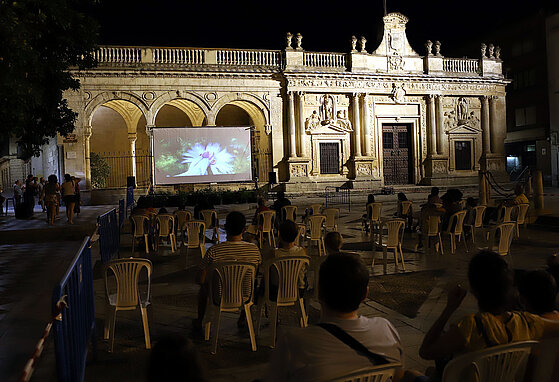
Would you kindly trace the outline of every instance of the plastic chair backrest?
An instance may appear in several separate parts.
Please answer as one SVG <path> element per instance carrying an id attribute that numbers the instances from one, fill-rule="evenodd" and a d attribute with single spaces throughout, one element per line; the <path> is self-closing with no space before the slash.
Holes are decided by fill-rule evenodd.
<path id="1" fill-rule="evenodd" d="M 498 218 L 498 222 L 500 223 L 504 223 L 511 222 L 512 220 L 512 213 L 514 209 L 515 206 L 510 206 L 502 205 L 499 210 Z"/>
<path id="2" fill-rule="evenodd" d="M 446 233 L 449 234 L 453 234 L 457 235 L 462 233 L 463 231 L 463 225 L 467 212 L 466 210 L 462 210 L 455 213 L 450 217 Z"/>
<path id="3" fill-rule="evenodd" d="M 178 210 L 173 214 L 175 214 L 177 223 L 180 230 L 184 229 L 185 227 L 186 222 L 192 220 L 192 214 L 190 211 L 184 210 Z"/>
<path id="4" fill-rule="evenodd" d="M 398 363 L 392 363 L 383 365 L 365 368 L 353 371 L 350 373 L 331 379 L 332 382 L 391 382 L 397 369 L 400 369 L 402 365 Z"/>
<path id="5" fill-rule="evenodd" d="M 479 228 L 483 226 L 483 222 L 484 214 L 486 210 L 486 206 L 482 205 L 478 206 L 473 207 L 474 215 L 475 215 L 474 226 L 475 228 Z"/>
<path id="6" fill-rule="evenodd" d="M 370 220 L 375 221 L 380 221 L 380 218 L 382 210 L 382 203 L 380 202 L 375 202 L 367 204 L 367 215 Z"/>
<path id="7" fill-rule="evenodd" d="M 310 208 L 312 211 L 311 215 L 316 215 L 320 214 L 320 211 L 322 207 L 322 203 L 314 203 L 316 204 L 311 204 Z"/>
<path id="8" fill-rule="evenodd" d="M 214 228 L 215 224 L 218 220 L 218 215 L 216 210 L 201 210 L 200 213 L 204 221 L 206 229 Z"/>
<path id="9" fill-rule="evenodd" d="M 514 381 L 517 373 L 525 367 L 532 349 L 538 342 L 536 341 L 525 341 L 496 346 L 482 350 L 469 353 L 459 356 L 450 361 L 444 368 L 442 382 L 454 382 L 461 381 L 466 373 L 469 371 L 476 377 L 475 381 L 482 382 L 507 382 Z"/>
<path id="10" fill-rule="evenodd" d="M 396 247 L 402 243 L 404 233 L 405 223 L 405 219 L 390 219 L 382 224 L 387 227 L 388 234 L 386 243 L 385 243 L 387 247 Z"/>
<path id="11" fill-rule="evenodd" d="M 325 226 L 328 229 L 334 229 L 337 224 L 337 219 L 339 216 L 340 211 L 339 208 L 327 208 L 323 210 L 323 215 L 326 217 Z"/>
<path id="12" fill-rule="evenodd" d="M 280 304 L 295 303 L 299 298 L 299 290 L 298 285 L 299 275 L 305 265 L 309 265 L 309 259 L 305 257 L 291 256 L 274 259 L 269 265 L 266 275 L 268 278 L 273 268 L 277 271 L 278 279 L 278 286 L 277 303 Z M 269 279 L 266 283 L 266 297 L 269 301 Z"/>
<path id="13" fill-rule="evenodd" d="M 427 229 L 427 235 L 430 236 L 435 236 L 439 233 L 440 221 L 440 216 L 430 215 L 432 216 L 428 216 L 426 223 Z"/>
<path id="14" fill-rule="evenodd" d="M 399 204 L 400 208 L 399 208 L 401 215 L 406 216 L 409 214 L 411 206 L 413 205 L 412 201 L 399 201 Z"/>
<path id="15" fill-rule="evenodd" d="M 145 228 L 146 222 L 149 222 L 149 218 L 144 215 L 131 215 L 134 227 L 134 237 L 137 237 L 142 236 L 147 233 Z"/>
<path id="16" fill-rule="evenodd" d="M 156 224 L 159 229 L 159 235 L 164 236 L 168 236 L 172 231 L 173 233 L 174 222 L 174 218 L 172 215 L 166 214 L 161 214 L 156 216 Z"/>
<path id="17" fill-rule="evenodd" d="M 268 211 L 263 211 L 259 213 L 258 217 L 258 221 L 262 226 L 261 230 L 264 232 L 270 232 L 272 231 L 273 223 L 273 219 L 275 216 L 275 211 L 270 210 Z"/>
<path id="18" fill-rule="evenodd" d="M 119 259 L 108 262 L 105 269 L 104 276 L 106 296 L 109 296 L 108 275 L 108 271 L 111 270 L 115 277 L 116 281 L 116 306 L 122 308 L 129 308 L 136 307 L 139 302 L 139 296 L 138 281 L 141 270 L 145 267 L 147 271 L 147 301 L 150 301 L 150 291 L 151 283 L 152 263 L 147 259 L 133 258 L 127 259 Z"/>
<path id="19" fill-rule="evenodd" d="M 282 207 L 281 211 L 282 215 L 282 220 L 287 221 L 287 220 L 295 222 L 296 218 L 297 206 L 291 205 L 286 206 Z"/>
<path id="20" fill-rule="evenodd" d="M 459 203 L 461 210 L 464 210 L 466 207 L 466 200 L 463 199 L 459 201 Z"/>
<path id="21" fill-rule="evenodd" d="M 497 225 L 495 234 L 497 234 L 497 230 L 500 233 L 499 238 L 499 243 L 497 248 L 497 252 L 501 255 L 505 255 L 509 253 L 510 247 L 512 240 L 515 227 L 515 223 L 508 222 Z"/>
<path id="22" fill-rule="evenodd" d="M 242 293 L 243 281 L 248 272 L 250 272 L 251 282 L 251 286 L 253 286 L 256 269 L 255 264 L 244 262 L 221 262 L 212 267 L 209 272 L 214 277 L 218 277 L 219 282 L 210 282 L 210 289 L 220 284 L 221 289 L 221 298 L 220 302 L 221 309 L 233 309 L 242 308 L 244 301 Z M 209 296 L 215 296 L 220 294 L 212 290 Z"/>
<path id="23" fill-rule="evenodd" d="M 186 223 L 186 227 L 188 242 L 188 248 L 195 248 L 201 245 L 204 245 L 205 239 L 205 224 L 203 221 L 195 220 L 191 220 Z M 202 239 L 202 242 L 199 240 Z"/>
<path id="24" fill-rule="evenodd" d="M 524 224 L 526 219 L 527 213 L 529 208 L 529 204 L 525 203 L 521 204 L 519 204 L 515 207 L 517 207 L 516 220 L 517 224 Z"/>
<path id="25" fill-rule="evenodd" d="M 323 225 L 326 219 L 327 218 L 323 215 L 313 215 L 309 217 L 310 240 L 318 240 L 322 238 L 322 231 Z"/>
<path id="26" fill-rule="evenodd" d="M 298 233 L 297 237 L 295 241 L 295 245 L 297 246 L 301 246 L 301 236 L 304 239 L 306 231 L 306 225 L 304 224 L 298 224 Z"/>

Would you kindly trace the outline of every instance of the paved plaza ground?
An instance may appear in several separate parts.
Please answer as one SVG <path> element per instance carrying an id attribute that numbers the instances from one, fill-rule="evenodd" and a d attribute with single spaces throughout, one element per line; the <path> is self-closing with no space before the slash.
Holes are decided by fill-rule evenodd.
<path id="1" fill-rule="evenodd" d="M 40 211 L 36 213 L 36 218 L 28 221 L 15 220 L 13 216 L 0 217 L 0 372 L 3 381 L 15 381 L 50 318 L 52 289 L 62 276 L 85 235 L 94 230 L 96 216 L 113 207 L 109 206 L 82 207 L 82 214 L 73 226 L 68 226 L 62 218 L 53 228 L 47 226 Z M 405 273 L 390 261 L 385 275 L 382 264 L 382 251 L 374 252 L 368 235 L 361 230 L 361 216 L 364 212 L 365 198 L 363 194 L 354 198 L 350 212 L 346 206 L 341 207 L 339 229 L 344 239 L 344 250 L 358 253 L 369 266 L 374 254 L 377 260 L 371 272 L 371 293 L 360 309 L 360 315 L 387 317 L 397 328 L 406 351 L 405 362 L 407 367 L 422 371 L 432 364 L 418 357 L 418 349 L 425 333 L 440 313 L 446 300 L 445 289 L 451 283 L 459 282 L 467 285 L 466 268 L 472 254 L 485 244 L 479 239 L 467 253 L 461 243 L 455 255 L 450 255 L 448 238 L 445 242 L 445 254 L 421 253 L 414 250 L 418 238 L 408 231 L 404 239 Z M 187 251 L 182 245 L 175 254 L 166 246 L 162 246 L 158 253 L 146 256 L 153 262 L 152 289 L 152 307 L 148 310 L 152 344 L 165 335 L 180 335 L 193 339 L 212 381 L 249 381 L 263 376 L 271 353 L 271 330 L 265 318 L 256 353 L 251 351 L 248 331 L 236 327 L 236 314 L 223 314 L 217 355 L 210 355 L 210 345 L 192 329 L 192 321 L 196 316 L 198 287 L 194 281 L 199 254 Z M 102 339 L 105 315 L 103 278 L 97 246 L 94 246 L 94 280 L 98 343 L 97 358 L 89 360 L 86 372 L 86 381 L 143 381 L 149 351 L 145 350 L 140 311 L 118 312 L 114 353 L 108 353 L 108 343 Z M 520 238 L 514 241 L 508 261 L 517 269 L 542 269 L 546 258 L 559 250 L 558 218 L 549 218 L 521 230 Z M 33 379 L 37 381 L 55 380 L 53 345 L 49 342 Z M 253 216 L 255 205 L 216 206 L 222 224 L 228 211 L 240 210 L 249 218 Z M 280 330 L 297 326 L 295 310 L 287 309 L 279 312 Z M 396 209 L 396 195 L 387 195 L 376 198 L 383 203 L 383 216 L 392 216 Z M 121 257 L 131 256 L 131 235 L 128 223 L 121 237 Z M 307 304 L 311 325 L 320 318 L 320 304 L 310 296 Z M 453 320 L 476 310 L 474 298 L 469 294 Z M 559 216 L 559 196 L 547 196 L 546 206 L 555 216 Z M 292 199 L 293 204 L 304 207 L 324 199 L 300 196 Z M 408 194 L 416 206 L 426 199 L 426 193 Z M 270 257 L 270 248 L 263 250 L 263 257 Z M 135 257 L 146 257 L 143 251 L 136 251 Z M 472 189 L 464 196 L 475 196 L 476 189 Z M 559 194 L 556 190 L 545 190 L 552 195 Z"/>

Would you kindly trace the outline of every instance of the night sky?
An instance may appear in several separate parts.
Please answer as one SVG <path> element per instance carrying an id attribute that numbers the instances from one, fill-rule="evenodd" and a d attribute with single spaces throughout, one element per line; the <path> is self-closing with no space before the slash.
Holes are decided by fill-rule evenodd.
<path id="1" fill-rule="evenodd" d="M 179 46 L 221 48 L 283 49 L 285 45 L 285 35 L 288 31 L 294 34 L 300 32 L 303 36 L 303 49 L 311 51 L 345 52 L 349 50 L 351 35 L 364 36 L 368 39 L 367 48 L 369 52 L 380 42 L 382 31 L 383 0 L 357 1 L 325 1 L 305 0 L 285 1 L 242 0 L 236 1 L 216 0 L 212 1 L 164 0 L 103 0 L 92 13 L 98 19 L 100 26 L 100 44 L 123 45 Z M 419 54 L 423 54 L 426 39 L 442 41 L 442 55 L 459 45 L 481 42 L 484 36 L 505 23 L 513 23 L 519 16 L 536 12 L 543 7 L 557 8 L 558 0 L 510 0 L 425 0 L 406 1 L 386 0 L 388 12 L 399 11 L 409 18 L 407 34 L 412 46 Z"/>

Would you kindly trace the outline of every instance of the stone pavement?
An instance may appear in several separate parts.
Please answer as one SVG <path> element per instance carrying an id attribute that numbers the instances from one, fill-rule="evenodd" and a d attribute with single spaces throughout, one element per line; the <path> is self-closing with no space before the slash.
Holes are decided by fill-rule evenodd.
<path id="1" fill-rule="evenodd" d="M 152 307 L 148 310 L 152 344 L 162 337 L 169 335 L 182 335 L 193 340 L 201 356 L 211 381 L 249 381 L 263 376 L 271 351 L 271 331 L 267 318 L 264 322 L 256 353 L 251 351 L 248 331 L 236 327 L 237 314 L 223 314 L 217 355 L 210 355 L 210 345 L 197 333 L 192 330 L 192 319 L 196 317 L 198 286 L 193 282 L 199 253 L 189 252 L 183 247 L 173 254 L 168 246 L 162 246 L 159 253 L 146 255 L 154 264 L 152 279 Z M 0 247 L 0 261 L 2 265 L 0 273 L 0 307 L 14 317 L 8 321 L 0 315 L 0 337 L 9 339 L 8 344 L 0 343 L 0 374 L 16 377 L 15 370 L 21 370 L 15 359 L 26 361 L 50 316 L 50 293 L 81 240 L 59 242 L 51 241 L 41 244 L 22 244 Z M 400 334 L 406 352 L 405 365 L 422 371 L 432 363 L 419 359 L 418 350 L 425 333 L 443 308 L 446 300 L 445 289 L 449 283 L 460 282 L 467 284 L 466 271 L 470 256 L 477 250 L 477 246 L 468 253 L 459 245 L 456 254 L 439 255 L 414 252 L 416 237 L 406 232 L 404 247 L 407 275 L 416 271 L 441 270 L 442 275 L 434 280 L 434 286 L 415 318 L 410 318 L 368 298 L 360 309 L 360 315 L 385 317 L 392 322 Z M 149 351 L 145 350 L 140 314 L 138 310 L 118 313 L 114 353 L 108 353 L 108 343 L 102 339 L 105 314 L 103 280 L 98 254 L 94 253 L 95 270 L 94 278 L 98 341 L 97 360 L 91 359 L 86 370 L 86 381 L 143 381 Z M 559 250 L 559 235 L 552 234 L 536 225 L 522 230 L 520 239 L 514 242 L 509 260 L 515 268 L 538 269 L 544 266 L 546 257 Z M 344 238 L 344 249 L 359 253 L 367 264 L 371 264 L 373 253 L 369 237 L 361 231 L 360 217 L 364 212 L 365 194 L 353 199 L 352 210 L 342 207 L 339 229 Z M 53 364 L 52 349 L 48 349 L 33 380 L 53 380 Z M 237 209 L 252 218 L 255 206 L 233 205 L 217 207 L 222 224 L 228 210 Z M 280 329 L 297 326 L 295 310 L 280 310 Z M 132 256 L 130 228 L 127 224 L 121 238 L 121 257 Z M 384 202 L 383 216 L 391 216 L 396 210 L 395 195 L 376 197 Z M 372 281 L 383 279 L 382 252 L 376 252 L 376 262 L 371 274 Z M 453 320 L 475 310 L 475 300 L 469 294 Z M 318 321 L 320 313 L 317 301 L 311 299 L 307 305 L 311 324 Z M 291 200 L 300 207 L 297 215 L 303 214 L 301 208 L 315 202 L 323 202 L 321 198 L 298 197 Z M 546 207 L 559 213 L 559 197 L 549 196 Z M 14 294 L 18 309 L 1 305 L 8 299 L 6 291 Z M 416 205 L 425 200 L 426 194 L 408 194 Z M 403 274 L 389 261 L 387 274 Z M 92 211 L 91 219 L 109 208 L 104 206 Z M 20 291 L 14 281 L 30 283 Z M 11 264 L 8 271 L 4 273 L 4 263 Z M 25 257 L 25 268 L 17 261 Z M 445 250 L 449 252 L 448 238 L 445 242 Z M 6 222 L 1 227 L 19 224 Z M 146 257 L 143 251 L 133 255 Z M 6 337 L 6 331 L 12 331 L 12 337 Z M 4 282 L 9 282 L 8 288 L 3 288 Z M 24 331 L 26 336 L 17 341 Z M 18 345 L 19 351 L 11 352 Z M 36 331 L 31 334 L 30 326 Z M 32 277 L 26 277 L 33 270 Z"/>

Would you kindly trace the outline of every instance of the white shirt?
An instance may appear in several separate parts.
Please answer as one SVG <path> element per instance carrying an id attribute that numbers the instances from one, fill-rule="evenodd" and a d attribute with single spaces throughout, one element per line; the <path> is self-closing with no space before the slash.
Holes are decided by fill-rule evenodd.
<path id="1" fill-rule="evenodd" d="M 292 329 L 279 336 L 276 350 L 272 355 L 271 362 L 266 381 L 327 381 L 359 369 L 374 366 L 367 356 L 361 355 L 324 329 L 318 326 L 310 326 L 306 328 Z M 398 333 L 389 321 L 380 317 L 369 318 L 361 316 L 356 319 L 349 320 L 332 317 L 325 317 L 321 322 L 334 324 L 341 328 L 374 353 L 382 356 L 390 362 L 398 362 L 403 364 L 403 350 Z"/>

